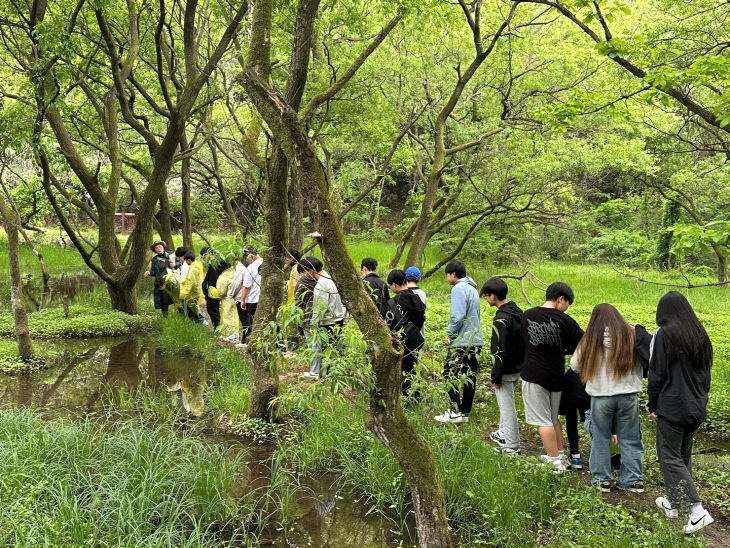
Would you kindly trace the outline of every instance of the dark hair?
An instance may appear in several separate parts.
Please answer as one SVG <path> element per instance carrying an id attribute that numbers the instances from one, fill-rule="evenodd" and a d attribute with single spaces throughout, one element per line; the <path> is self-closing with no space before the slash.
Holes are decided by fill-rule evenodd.
<path id="1" fill-rule="evenodd" d="M 175 256 L 184 258 L 184 256 L 188 251 L 188 249 L 184 247 L 180 246 L 182 247 L 178 247 L 175 251 Z"/>
<path id="2" fill-rule="evenodd" d="M 242 258 L 244 259 L 248 257 L 252 257 L 256 255 L 257 251 L 255 247 L 251 246 L 246 246 L 242 251 Z"/>
<path id="3" fill-rule="evenodd" d="M 287 251 L 288 255 L 289 255 L 294 258 L 295 262 L 296 263 L 300 263 L 299 262 L 301 258 L 301 253 L 297 250 L 293 248 L 289 248 Z"/>
<path id="4" fill-rule="evenodd" d="M 562 296 L 572 305 L 574 301 L 574 293 L 570 286 L 563 282 L 554 282 L 549 285 L 546 291 L 546 301 L 557 301 L 558 298 Z"/>
<path id="5" fill-rule="evenodd" d="M 209 253 L 213 253 L 213 249 L 209 247 L 206 246 L 202 248 L 201 247 L 200 254 L 201 257 Z"/>
<path id="6" fill-rule="evenodd" d="M 188 260 L 195 261 L 196 257 L 195 253 L 194 253 L 191 251 L 186 251 L 183 257 L 184 260 Z"/>
<path id="7" fill-rule="evenodd" d="M 378 263 L 376 259 L 372 258 L 364 258 L 361 262 L 361 268 L 366 268 L 371 271 L 376 271 L 377 269 Z"/>
<path id="8" fill-rule="evenodd" d="M 599 364 L 605 351 L 606 374 L 612 373 L 613 379 L 618 380 L 622 379 L 634 365 L 634 353 L 635 333 L 615 307 L 605 302 L 594 307 L 585 332 L 578 345 L 576 352 L 578 364 L 578 371 L 584 383 L 593 380 L 599 372 Z M 610 338 L 610 347 L 606 348 L 604 344 L 604 338 L 607 331 Z"/>
<path id="9" fill-rule="evenodd" d="M 395 284 L 401 286 L 406 284 L 406 280 L 405 271 L 398 269 L 390 271 L 387 277 L 387 281 L 388 285 Z"/>
<path id="10" fill-rule="evenodd" d="M 697 368 L 711 367 L 713 356 L 713 348 L 707 332 L 697 317 L 686 297 L 677 291 L 671 291 L 662 296 L 657 305 L 656 322 L 662 329 L 666 353 L 672 355 L 686 354 Z"/>
<path id="11" fill-rule="evenodd" d="M 500 302 L 505 299 L 508 293 L 508 286 L 500 277 L 492 277 L 484 283 L 481 289 L 481 296 L 495 295 Z"/>
<path id="12" fill-rule="evenodd" d="M 323 263 L 317 258 L 313 256 L 308 256 L 300 261 L 300 265 L 301 265 L 304 271 L 309 271 L 320 272 L 323 268 Z"/>
<path id="13" fill-rule="evenodd" d="M 445 274 L 454 274 L 460 279 L 466 277 L 466 268 L 463 262 L 457 260 L 453 260 L 446 265 L 445 270 Z"/>

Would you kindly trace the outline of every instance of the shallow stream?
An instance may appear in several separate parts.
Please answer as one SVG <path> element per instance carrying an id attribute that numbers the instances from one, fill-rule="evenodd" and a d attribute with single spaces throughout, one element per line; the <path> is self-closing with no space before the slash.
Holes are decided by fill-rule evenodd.
<path id="1" fill-rule="evenodd" d="M 126 411 L 137 411 L 146 397 L 151 415 L 166 416 L 177 414 L 195 427 L 194 431 L 210 444 L 223 444 L 230 450 L 243 452 L 249 471 L 250 482 L 238 489 L 267 488 L 274 445 L 259 445 L 237 437 L 222 435 L 215 427 L 216 417 L 206 412 L 205 389 L 212 373 L 202 362 L 192 358 L 176 359 L 163 355 L 152 338 L 128 337 L 126 338 L 62 341 L 54 345 L 54 351 L 58 353 L 46 369 L 16 376 L 0 374 L 0 408 L 35 408 L 50 418 L 59 417 L 82 419 L 102 414 L 123 419 Z M 396 523 L 369 511 L 370 507 L 341 490 L 337 474 L 330 473 L 302 479 L 289 516 L 290 524 L 286 531 L 271 527 L 261 536 L 261 544 L 292 547 L 309 546 L 334 547 L 357 546 L 362 548 L 413 545 L 413 540 Z"/>

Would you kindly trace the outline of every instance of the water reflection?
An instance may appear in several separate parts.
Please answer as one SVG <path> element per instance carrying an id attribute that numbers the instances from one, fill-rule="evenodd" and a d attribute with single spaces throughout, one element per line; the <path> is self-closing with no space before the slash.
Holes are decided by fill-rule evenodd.
<path id="1" fill-rule="evenodd" d="M 142 390 L 175 394 L 182 409 L 194 416 L 201 416 L 204 410 L 204 396 L 206 385 L 206 369 L 202 363 L 189 357 L 181 359 L 164 355 L 152 340 L 133 337 L 120 341 L 73 341 L 60 344 L 60 354 L 46 369 L 17 376 L 0 375 L 0 407 L 29 407 L 60 411 L 73 410 L 89 412 L 103 407 L 111 402 L 118 404 L 127 394 Z"/>

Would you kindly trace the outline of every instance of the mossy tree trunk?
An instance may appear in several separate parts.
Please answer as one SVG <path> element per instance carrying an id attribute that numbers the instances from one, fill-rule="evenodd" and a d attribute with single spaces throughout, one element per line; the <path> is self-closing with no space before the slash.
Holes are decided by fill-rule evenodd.
<path id="1" fill-rule="evenodd" d="M 181 186 L 182 190 L 181 201 L 181 223 L 183 246 L 189 250 L 193 251 L 191 209 L 191 161 L 189 156 L 185 156 L 181 162 Z M 180 142 L 180 147 L 181 153 L 185 154 L 188 150 L 189 146 L 186 133 L 183 130 Z"/>
<path id="2" fill-rule="evenodd" d="M 174 239 L 172 235 L 172 230 L 171 215 L 168 195 L 166 187 L 161 190 L 159 201 L 159 217 L 160 228 L 159 233 L 161 240 L 165 242 L 169 250 L 174 250 L 175 248 Z"/>
<path id="3" fill-rule="evenodd" d="M 382 319 L 364 288 L 361 279 L 347 250 L 341 225 L 330 198 L 325 170 L 295 111 L 288 105 L 283 97 L 268 86 L 253 69 L 249 68 L 244 73 L 245 86 L 252 100 L 294 166 L 302 190 L 310 205 L 315 229 L 321 233 L 323 250 L 328 269 L 340 292 L 343 302 L 358 325 L 369 348 L 368 354 L 373 368 L 374 382 L 369 392 L 369 416 L 366 425 L 388 449 L 400 465 L 409 484 L 413 501 L 419 544 L 425 547 L 452 547 L 453 543 L 448 528 L 444 496 L 436 462 L 428 446 L 423 442 L 405 416 L 401 403 L 401 349 Z"/>
<path id="4" fill-rule="evenodd" d="M 283 269 L 289 241 L 289 220 L 287 175 L 289 170 L 286 154 L 276 141 L 269 161 L 264 214 L 267 238 L 267 249 L 262 268 L 262 279 L 261 296 L 257 310 L 253 336 L 253 361 L 254 377 L 251 389 L 249 416 L 265 419 L 273 419 L 276 415 L 271 403 L 278 394 L 278 377 L 276 361 L 281 356 L 278 347 L 270 342 L 266 344 L 262 335 L 265 328 L 276 321 L 278 312 L 283 300 L 283 288 L 288 272 Z M 295 28 L 293 50 L 285 95 L 289 104 L 298 109 L 303 95 L 309 63 L 310 39 L 320 0 L 305 0 L 299 3 Z M 246 65 L 262 80 L 270 84 L 270 49 L 269 32 L 273 8 L 273 0 L 258 0 L 254 6 L 251 45 Z"/>
<path id="5" fill-rule="evenodd" d="M 19 240 L 17 219 L 12 209 L 6 202 L 4 196 L 0 193 L 0 213 L 6 233 L 8 244 L 9 269 L 11 288 L 11 301 L 14 323 L 14 332 L 20 357 L 24 360 L 30 359 L 34 353 L 28 324 L 28 319 L 22 289 L 22 283 L 19 260 Z"/>

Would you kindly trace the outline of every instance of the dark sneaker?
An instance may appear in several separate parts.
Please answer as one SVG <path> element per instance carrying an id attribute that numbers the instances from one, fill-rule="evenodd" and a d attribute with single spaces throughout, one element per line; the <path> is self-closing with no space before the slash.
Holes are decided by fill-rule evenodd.
<path id="1" fill-rule="evenodd" d="M 608 480 L 603 480 L 605 481 L 602 481 L 598 484 L 596 484 L 596 487 L 600 489 L 602 493 L 610 493 L 612 490 L 613 486 L 613 482 L 612 482 Z"/>
<path id="2" fill-rule="evenodd" d="M 570 458 L 569 456 L 569 468 L 575 470 L 581 470 L 583 467 L 583 462 L 581 457 L 579 456 L 575 457 L 571 456 Z"/>
<path id="3" fill-rule="evenodd" d="M 636 493 L 644 493 L 644 485 L 643 481 L 637 481 L 632 484 L 628 485 L 618 485 L 617 487 L 620 489 Z"/>

